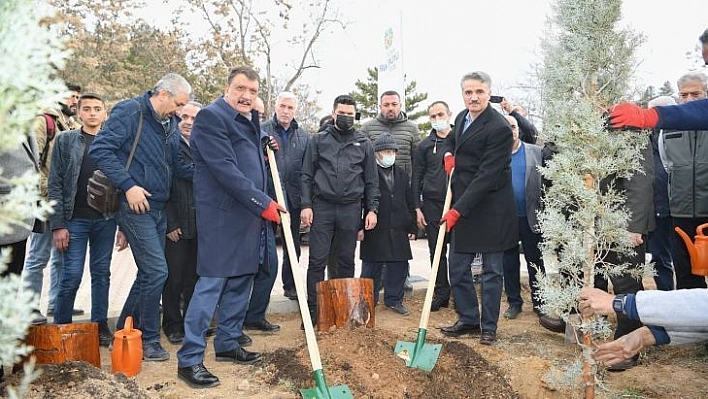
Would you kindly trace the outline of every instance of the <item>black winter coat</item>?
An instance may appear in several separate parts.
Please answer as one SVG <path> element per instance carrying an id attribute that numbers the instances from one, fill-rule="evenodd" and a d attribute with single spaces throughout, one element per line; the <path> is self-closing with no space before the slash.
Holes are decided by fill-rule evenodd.
<path id="1" fill-rule="evenodd" d="M 167 233 L 171 232 L 180 227 L 182 232 L 181 239 L 192 239 L 196 237 L 196 207 L 194 198 L 192 181 L 175 177 L 174 176 L 169 199 L 166 203 L 165 208 L 167 223 Z M 180 138 L 180 146 L 184 159 L 191 163 L 192 159 L 189 146 L 183 138 Z"/>
<path id="2" fill-rule="evenodd" d="M 454 152 L 453 141 L 448 138 L 455 133 L 452 130 L 447 137 L 443 138 L 438 137 L 436 131 L 432 130 L 428 137 L 421 142 L 416 149 L 413 164 L 412 187 L 411 186 L 414 208 L 421 208 L 421 196 L 423 201 L 429 201 L 444 202 L 447 189 L 447 177 L 444 170 L 443 163 L 443 157 L 446 152 Z"/>
<path id="3" fill-rule="evenodd" d="M 415 210 L 413 206 L 410 186 L 408 182 L 408 175 L 403 168 L 393 166 L 390 171 L 394 178 L 393 191 L 385 181 L 384 174 L 389 171 L 379 166 L 378 170 L 379 176 L 379 188 L 381 192 L 381 196 L 376 227 L 372 230 L 364 230 L 364 239 L 360 247 L 360 259 L 365 262 L 401 262 L 413 259 L 408 234 L 417 232 L 415 221 Z"/>
<path id="4" fill-rule="evenodd" d="M 518 244 L 518 223 L 512 185 L 510 164 L 513 139 L 511 129 L 505 118 L 490 106 L 483 110 L 467 129 L 463 131 L 467 110 L 460 113 L 455 120 L 455 129 L 451 136 L 455 150 L 455 170 L 452 176 L 452 207 L 460 213 L 461 217 L 453 229 L 453 238 L 457 253 L 477 253 L 502 252 Z"/>

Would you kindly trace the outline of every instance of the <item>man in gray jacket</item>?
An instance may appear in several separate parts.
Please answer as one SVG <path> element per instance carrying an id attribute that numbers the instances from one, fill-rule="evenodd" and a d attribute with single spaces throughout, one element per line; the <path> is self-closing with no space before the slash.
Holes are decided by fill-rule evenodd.
<path id="1" fill-rule="evenodd" d="M 416 149 L 421 140 L 421 136 L 417 124 L 409 120 L 405 112 L 401 110 L 402 105 L 400 95 L 395 91 L 390 90 L 385 92 L 381 95 L 379 105 L 380 113 L 376 118 L 365 123 L 361 126 L 361 131 L 365 133 L 372 142 L 376 140 L 381 134 L 388 133 L 393 136 L 399 149 L 397 153 L 395 166 L 405 169 L 409 177 L 412 175 L 412 159 Z"/>
<path id="2" fill-rule="evenodd" d="M 668 173 L 669 191 L 669 206 L 674 228 L 678 227 L 692 237 L 698 226 L 708 222 L 708 152 L 704 151 L 708 143 L 708 131 L 671 131 L 663 130 L 659 136 L 658 146 L 662 161 Z M 692 274 L 689 255 L 685 245 L 679 236 L 675 232 L 672 236 L 672 256 L 676 278 L 676 289 L 707 288 L 705 277 Z M 708 96 L 708 81 L 702 72 L 690 72 L 680 77 L 677 83 L 679 91 L 679 104 L 685 104 Z"/>

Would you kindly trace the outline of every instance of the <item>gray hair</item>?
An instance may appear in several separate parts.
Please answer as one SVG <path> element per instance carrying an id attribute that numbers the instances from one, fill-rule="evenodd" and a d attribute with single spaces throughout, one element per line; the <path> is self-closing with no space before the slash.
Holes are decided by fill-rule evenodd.
<path id="1" fill-rule="evenodd" d="M 706 76 L 701 72 L 693 71 L 685 74 L 680 77 L 677 82 L 677 85 L 680 89 L 682 85 L 689 83 L 700 83 L 704 94 L 708 91 L 708 80 Z"/>
<path id="2" fill-rule="evenodd" d="M 153 90 L 153 94 L 155 95 L 161 91 L 167 91 L 171 96 L 175 96 L 179 94 L 183 93 L 191 97 L 192 92 L 192 88 L 188 81 L 183 77 L 176 73 L 168 73 L 159 80 L 155 86 Z"/>
<path id="3" fill-rule="evenodd" d="M 292 92 L 288 91 L 283 91 L 277 96 L 276 103 L 277 103 L 284 99 L 289 99 L 294 101 L 296 106 L 296 108 L 299 104 L 299 100 L 297 96 Z"/>
<path id="4" fill-rule="evenodd" d="M 202 108 L 204 106 L 200 103 L 192 100 L 187 103 L 187 105 L 190 105 L 198 108 Z"/>
<path id="5" fill-rule="evenodd" d="M 464 82 L 468 80 L 477 80 L 487 85 L 491 89 L 492 85 L 492 81 L 490 76 L 486 73 L 481 71 L 473 71 L 475 72 L 468 73 L 463 76 L 461 80 L 461 87 L 464 87 Z"/>

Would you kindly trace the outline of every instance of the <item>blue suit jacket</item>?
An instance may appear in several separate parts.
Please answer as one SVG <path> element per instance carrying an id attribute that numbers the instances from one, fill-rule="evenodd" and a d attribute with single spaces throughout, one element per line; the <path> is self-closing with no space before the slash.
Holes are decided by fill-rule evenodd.
<path id="1" fill-rule="evenodd" d="M 259 255 L 266 242 L 262 242 L 265 222 L 260 215 L 272 200 L 266 193 L 266 169 L 261 144 L 262 133 L 259 125 L 257 112 L 253 112 L 250 121 L 231 107 L 221 97 L 200 111 L 195 120 L 190 139 L 190 146 L 195 167 L 193 186 L 197 213 L 196 217 L 198 236 L 198 275 L 209 277 L 230 277 L 256 273 L 259 266 Z"/>

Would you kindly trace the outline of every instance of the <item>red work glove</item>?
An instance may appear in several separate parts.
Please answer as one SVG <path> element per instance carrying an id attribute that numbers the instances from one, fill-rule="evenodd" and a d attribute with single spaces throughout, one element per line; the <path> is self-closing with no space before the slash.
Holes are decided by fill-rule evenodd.
<path id="1" fill-rule="evenodd" d="M 444 161 L 444 169 L 446 173 L 448 176 L 450 175 L 452 170 L 455 166 L 455 162 L 453 154 L 449 152 L 448 152 L 444 154 L 443 163 Z"/>
<path id="2" fill-rule="evenodd" d="M 447 232 L 450 232 L 461 216 L 458 211 L 457 211 L 453 208 L 444 214 L 440 222 L 441 226 L 444 222 L 445 223 Z"/>
<path id="3" fill-rule="evenodd" d="M 637 129 L 654 128 L 658 122 L 659 116 L 655 108 L 647 109 L 641 108 L 631 103 L 622 103 L 612 107 L 608 121 L 613 129 L 629 129 L 633 128 Z"/>
<path id="4" fill-rule="evenodd" d="M 273 222 L 279 224 L 281 223 L 280 212 L 286 212 L 286 210 L 275 201 L 271 201 L 266 209 L 262 212 L 261 217 L 265 219 Z"/>

